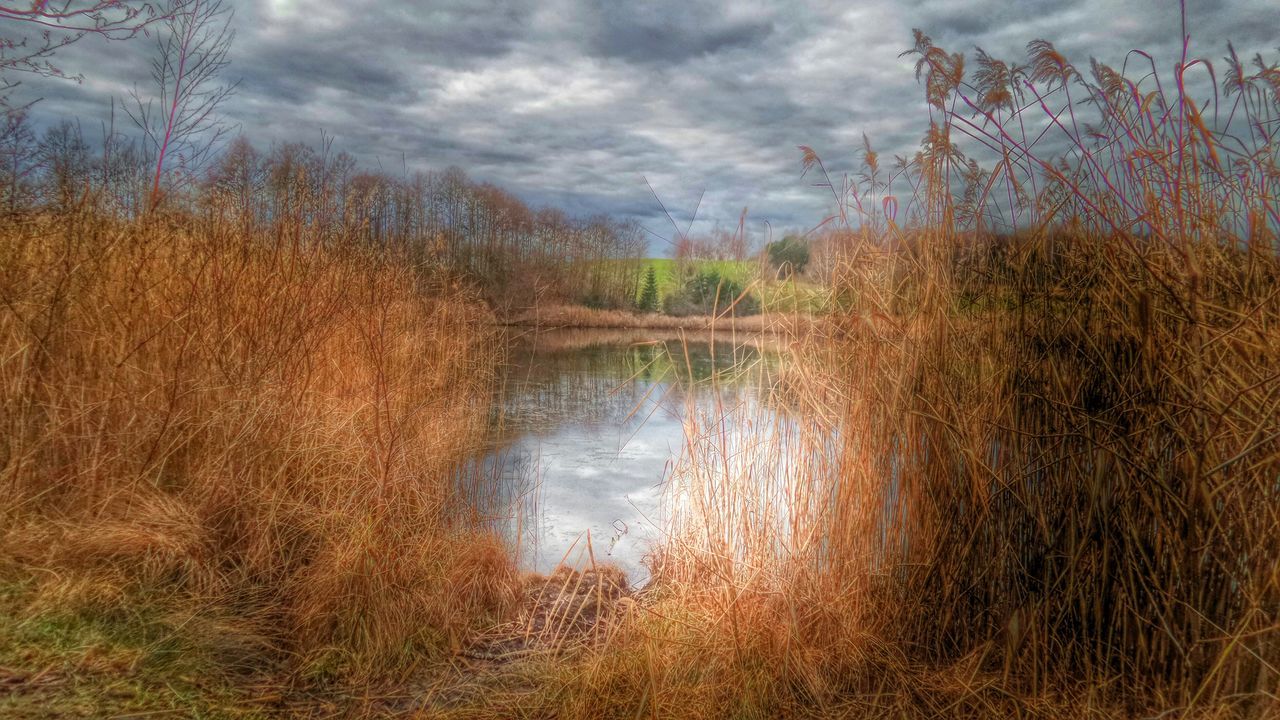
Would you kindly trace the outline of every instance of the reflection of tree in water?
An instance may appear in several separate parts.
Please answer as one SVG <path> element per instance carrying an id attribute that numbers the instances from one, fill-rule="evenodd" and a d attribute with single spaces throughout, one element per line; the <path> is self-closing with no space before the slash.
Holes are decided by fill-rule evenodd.
<path id="1" fill-rule="evenodd" d="M 497 439 L 527 431 L 539 431 L 564 422 L 618 425 L 630 417 L 641 419 L 661 409 L 677 413 L 701 384 L 737 385 L 762 366 L 762 352 L 754 347 L 704 343 L 643 343 L 626 345 L 600 344 L 568 349 L 543 349 L 517 348 L 500 384 L 491 420 Z"/>

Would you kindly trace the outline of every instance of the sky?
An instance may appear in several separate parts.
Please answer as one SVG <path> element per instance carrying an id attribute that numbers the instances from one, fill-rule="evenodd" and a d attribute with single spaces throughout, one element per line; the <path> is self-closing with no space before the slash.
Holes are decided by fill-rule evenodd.
<path id="1" fill-rule="evenodd" d="M 221 114 L 260 148 L 287 141 L 319 142 L 322 131 L 366 166 L 408 171 L 461 167 L 474 178 L 498 183 L 536 206 L 551 205 L 581 216 L 599 213 L 640 220 L 652 233 L 655 254 L 674 233 L 654 193 L 683 226 L 705 191 L 693 233 L 735 225 L 744 207 L 753 233 L 811 229 L 829 213 L 829 194 L 801 176 L 799 145 L 813 146 L 833 172 L 857 172 L 864 132 L 883 157 L 913 152 L 929 120 L 911 57 L 900 57 L 918 27 L 945 49 L 972 57 L 976 46 L 1003 60 L 1022 61 L 1029 40 L 1049 39 L 1080 68 L 1092 57 L 1119 67 L 1130 48 L 1146 49 L 1168 72 L 1180 52 L 1180 4 L 1166 0 L 1035 0 L 1001 3 L 984 0 L 883 0 L 843 2 L 766 2 L 762 0 L 543 0 L 429 0 L 418 2 L 351 0 L 230 0 L 236 35 L 226 76 L 241 83 Z M 153 40 L 105 43 L 91 37 L 60 51 L 58 64 L 85 77 L 80 83 L 25 76 L 17 99 L 44 98 L 32 112 L 38 124 L 73 115 L 89 130 L 107 115 L 111 97 L 124 98 L 135 84 L 144 91 Z M 1228 39 L 1243 53 L 1279 58 L 1280 3 L 1270 0 L 1187 0 L 1191 53 L 1221 65 Z"/>

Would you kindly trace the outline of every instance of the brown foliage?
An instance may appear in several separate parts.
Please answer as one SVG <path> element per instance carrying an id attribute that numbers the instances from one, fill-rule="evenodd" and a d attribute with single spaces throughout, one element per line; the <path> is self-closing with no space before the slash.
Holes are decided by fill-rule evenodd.
<path id="1" fill-rule="evenodd" d="M 498 540 L 474 528 L 455 490 L 455 464 L 481 432 L 496 347 L 475 300 L 443 286 L 425 300 L 419 277 L 393 257 L 311 244 L 279 246 L 223 225 L 198 224 L 175 217 L 123 223 L 87 213 L 32 217 L 7 226 L 0 241 L 0 402 L 4 545 L 25 567 L 48 569 L 45 597 L 111 608 L 163 599 L 240 619 L 274 647 L 308 663 L 323 661 L 364 676 L 404 667 L 445 648 L 481 617 L 499 615 L 512 598 L 513 568 Z"/>

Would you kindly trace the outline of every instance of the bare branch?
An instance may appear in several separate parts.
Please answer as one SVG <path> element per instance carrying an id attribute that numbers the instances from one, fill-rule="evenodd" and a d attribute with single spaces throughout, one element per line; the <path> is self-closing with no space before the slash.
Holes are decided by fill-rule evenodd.
<path id="1" fill-rule="evenodd" d="M 156 95 L 146 98 L 138 88 L 131 91 L 132 107 L 126 106 L 126 113 L 141 130 L 155 160 L 151 197 L 152 207 L 160 202 L 162 181 L 168 176 L 174 186 L 182 185 L 200 170 L 230 129 L 216 114 L 217 108 L 236 91 L 239 81 L 220 85 L 217 78 L 230 62 L 229 50 L 235 34 L 230 25 L 234 12 L 220 0 L 172 0 L 157 38 L 156 54 L 152 61 L 151 77 Z"/>
<path id="2" fill-rule="evenodd" d="M 22 71 L 40 76 L 81 81 L 83 76 L 70 74 L 53 62 L 53 57 L 59 50 L 89 35 L 95 35 L 110 40 L 127 39 L 148 31 L 149 27 L 165 19 L 166 13 L 159 11 L 153 3 L 136 0 L 64 0 L 60 2 L 0 0 L 0 52 L 0 108 L 8 108 L 4 98 L 21 83 L 11 76 Z"/>

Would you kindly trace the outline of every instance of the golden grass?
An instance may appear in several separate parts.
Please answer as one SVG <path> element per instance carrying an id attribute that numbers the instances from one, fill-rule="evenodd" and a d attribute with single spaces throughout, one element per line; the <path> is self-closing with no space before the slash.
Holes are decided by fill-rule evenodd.
<path id="1" fill-rule="evenodd" d="M 160 602 L 226 620 L 224 632 L 247 637 L 264 650 L 258 663 L 322 676 L 381 677 L 455 648 L 470 626 L 500 614 L 514 600 L 515 570 L 501 541 L 474 526 L 455 487 L 455 463 L 482 434 L 497 346 L 478 302 L 444 286 L 423 294 L 419 278 L 403 264 L 361 251 L 299 242 L 285 245 L 174 217 L 120 223 L 89 213 L 24 218 L 0 230 L 0 407 L 0 489 L 4 552 L 20 572 L 41 578 L 38 604 L 100 610 Z"/>
<path id="2" fill-rule="evenodd" d="M 755 333 L 794 331 L 815 321 L 810 315 L 799 313 L 770 313 L 739 317 L 727 313 L 717 317 L 707 316 L 673 316 L 655 313 L 635 313 L 618 310 L 595 309 L 577 305 L 545 305 L 515 315 L 503 321 L 508 325 L 539 328 L 624 329 L 711 331 L 727 334 L 733 331 Z"/>
<path id="3" fill-rule="evenodd" d="M 736 347 L 775 351 L 784 351 L 790 342 L 788 335 L 782 332 L 753 332 L 733 329 L 703 330 L 696 329 L 616 328 L 540 328 L 533 326 L 507 326 L 505 336 L 508 347 L 521 346 L 534 353 L 551 352 L 570 352 L 598 346 L 658 345 L 669 349 L 668 354 L 681 352 L 684 343 L 726 343 Z"/>
<path id="4" fill-rule="evenodd" d="M 561 717 L 1014 717 L 1057 718 L 1144 717 L 1171 710 L 1202 718 L 1269 718 L 1280 708 L 1280 589 L 1274 559 L 1280 551 L 1276 367 L 1280 367 L 1280 306 L 1271 287 L 1232 307 L 1220 305 L 1201 331 L 1211 344 L 1189 345 L 1185 325 L 1130 325 L 1141 285 L 1121 261 L 1098 264 L 1101 252 L 1081 262 L 1107 281 L 1073 296 L 1083 310 L 1050 309 L 1034 323 L 1005 310 L 958 316 L 947 294 L 896 324 L 851 321 L 831 338 L 800 346 L 810 360 L 790 370 L 786 392 L 839 416 L 833 428 L 816 411 L 798 428 L 771 427 L 764 417 L 696 418 L 687 423 L 689 449 L 670 480 L 672 518 L 669 538 L 653 563 L 654 578 L 631 611 L 616 616 L 607 642 L 552 665 L 538 679 L 544 689 L 511 701 L 531 714 Z M 1080 236 L 1076 248 L 1109 249 L 1106 238 Z M 1217 265 L 1225 276 L 1239 276 L 1244 257 Z"/>
<path id="5" fill-rule="evenodd" d="M 966 84 L 961 62 L 918 34 L 916 48 L 936 119 L 920 155 L 901 172 L 919 200 L 900 211 L 868 148 L 865 180 L 837 197 L 843 213 L 864 215 L 834 274 L 836 293 L 852 311 L 797 341 L 811 361 L 792 368 L 786 387 L 793 400 L 834 411 L 836 421 L 770 427 L 760 418 L 691 418 L 687 454 L 672 474 L 671 532 L 636 611 L 618 620 L 609 642 L 550 670 L 528 707 L 555 717 L 1147 717 L 1268 718 L 1280 715 L 1280 452 L 1280 266 L 1275 131 L 1250 127 L 1244 141 L 1208 129 L 1181 85 L 1146 97 L 1102 65 L 1093 85 L 1059 62 L 1053 94 L 1080 84 L 1104 115 L 1067 164 L 1038 157 L 1006 97 L 987 87 L 995 71 Z M 1002 152 L 995 176 L 968 167 L 950 137 L 965 132 Z M 1241 117 L 1275 118 L 1280 95 L 1249 91 L 1236 103 Z M 1005 199 L 1004 213 L 1025 213 L 1018 232 L 998 234 L 985 225 Z M 1042 85 L 1021 96 L 1025 113 L 1047 103 Z M 1029 49 L 1042 66 L 1053 47 L 1037 40 Z M 821 169 L 817 155 L 806 150 L 805 165 Z"/>
<path id="6" fill-rule="evenodd" d="M 653 581 L 634 596 L 607 569 L 518 580 L 500 543 L 476 527 L 451 472 L 480 431 L 495 351 L 470 298 L 442 284 L 422 299 L 422 279 L 398 262 L 350 248 L 291 243 L 160 218 L 124 225 L 81 214 L 31 218 L 5 229 L 0 249 L 3 547 L 10 564 L 39 586 L 37 605 L 118 608 L 145 601 L 186 608 L 208 628 L 313 682 L 340 676 L 373 686 L 428 659 L 455 658 L 519 638 L 528 659 L 466 668 L 472 692 L 432 685 L 430 714 L 465 717 L 788 717 L 1275 718 L 1280 706 L 1280 249 L 1274 68 L 1249 76 L 1233 61 L 1229 97 L 1248 128 L 1241 138 L 1204 119 L 1180 79 L 1152 90 L 1100 65 L 1089 83 L 1044 41 L 1030 43 L 1030 65 L 1015 71 L 980 53 L 978 75 L 966 81 L 962 62 L 917 32 L 915 47 L 933 116 L 921 153 L 885 180 L 868 146 L 864 179 L 833 193 L 842 217 L 862 216 L 839 255 L 830 305 L 850 311 L 824 321 L 734 320 L 730 331 L 782 330 L 803 358 L 782 380 L 784 405 L 802 410 L 792 423 L 718 410 L 688 417 L 687 448 L 668 481 L 669 540 L 652 561 Z M 711 321 L 544 307 L 516 322 L 541 327 L 708 329 Z M 1041 108 L 1071 146 L 1070 161 L 1039 157 L 1023 118 Z M 952 138 L 965 133 L 997 155 L 992 172 L 966 162 Z M 1100 116 L 1086 129 L 1070 91 L 1086 94 Z M 1016 219 L 1016 232 L 992 231 L 1001 214 Z M 807 148 L 806 169 L 823 167 Z"/>

